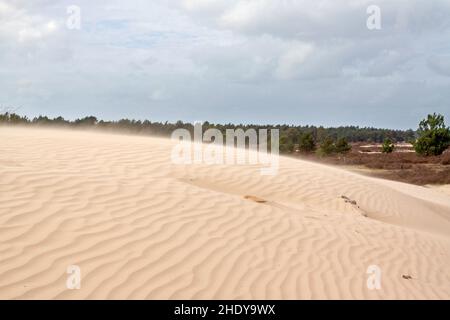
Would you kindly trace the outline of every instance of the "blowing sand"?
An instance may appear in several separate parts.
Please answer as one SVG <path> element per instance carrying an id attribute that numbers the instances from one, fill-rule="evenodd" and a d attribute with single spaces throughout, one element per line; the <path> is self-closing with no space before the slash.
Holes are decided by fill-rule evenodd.
<path id="1" fill-rule="evenodd" d="M 431 189 L 367 177 L 332 167 L 281 157 L 278 176 L 261 176 L 259 165 L 174 165 L 170 160 L 171 140 L 73 131 L 55 131 L 42 129 L 0 128 L 0 299 L 7 299 L 336 299 L 450 299 L 450 195 Z M 80 266 L 82 275 L 81 290 L 66 289 L 67 269 L 71 265 Z M 368 290 L 366 270 L 372 265 L 378 266 L 382 272 L 380 290 Z"/>

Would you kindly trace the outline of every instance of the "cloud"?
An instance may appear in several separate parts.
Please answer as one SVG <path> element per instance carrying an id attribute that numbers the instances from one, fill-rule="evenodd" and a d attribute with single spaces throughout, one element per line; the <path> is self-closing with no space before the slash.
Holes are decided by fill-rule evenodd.
<path id="1" fill-rule="evenodd" d="M 439 75 L 450 77 L 450 54 L 444 54 L 442 55 L 434 55 L 428 59 L 428 66 Z"/>
<path id="2" fill-rule="evenodd" d="M 298 43 L 294 43 L 287 51 L 282 54 L 279 60 L 277 68 L 275 72 L 278 77 L 285 80 L 294 78 L 300 74 L 302 66 L 304 65 L 310 55 L 313 54 L 314 48 L 311 44 Z"/>
<path id="3" fill-rule="evenodd" d="M 44 113 L 74 117 L 94 113 L 100 116 L 114 118 L 125 116 L 163 120 L 191 120 L 269 122 L 294 122 L 328 124 L 387 125 L 386 113 L 394 118 L 388 122 L 403 127 L 416 125 L 411 121 L 427 111 L 440 110 L 450 116 L 446 103 L 450 98 L 443 90 L 450 84 L 450 74 L 448 40 L 450 36 L 450 0 L 380 0 L 375 3 L 368 0 L 144 0 L 76 1 L 82 13 L 81 31 L 66 29 L 67 8 L 73 1 L 27 0 L 0 0 L 0 105 L 16 105 L 32 115 Z M 382 30 L 371 31 L 366 28 L 367 6 L 373 4 L 381 6 Z"/>
<path id="4" fill-rule="evenodd" d="M 446 29 L 450 28 L 447 17 L 450 12 L 450 3 L 446 0 L 435 0 L 426 2 L 419 0 L 400 0 L 396 1 L 380 0 L 375 3 L 370 0 L 323 0 L 319 1 L 303 0 L 249 0 L 243 1 L 231 0 L 227 1 L 185 0 L 178 2 L 178 7 L 196 18 L 212 23 L 216 26 L 247 34 L 268 34 L 278 37 L 326 39 L 340 37 L 344 38 L 363 37 L 369 35 L 366 25 L 366 21 L 368 17 L 366 10 L 370 5 L 377 5 L 381 8 L 383 30 L 391 32 L 400 32 L 409 31 L 422 33 L 422 32 Z M 382 32 L 378 34 L 388 35 L 388 32 Z"/>

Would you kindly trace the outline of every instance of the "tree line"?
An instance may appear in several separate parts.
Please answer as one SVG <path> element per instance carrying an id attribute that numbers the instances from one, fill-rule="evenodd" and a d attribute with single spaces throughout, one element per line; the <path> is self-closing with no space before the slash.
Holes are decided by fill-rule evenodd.
<path id="1" fill-rule="evenodd" d="M 333 127 L 313 126 L 276 125 L 230 124 L 217 124 L 204 122 L 202 127 L 204 131 L 214 128 L 220 130 L 224 135 L 227 129 L 236 129 L 240 128 L 244 130 L 253 129 L 278 129 L 280 134 L 280 152 L 284 153 L 297 152 L 316 152 L 322 155 L 348 152 L 351 148 L 349 143 L 356 142 L 384 143 L 386 147 L 382 150 L 390 151 L 394 142 L 409 142 L 413 143 L 418 153 L 426 155 L 439 154 L 449 146 L 450 140 L 450 130 L 445 126 L 443 116 L 434 114 L 420 122 L 418 131 L 410 130 L 402 130 L 382 129 L 370 127 L 348 126 Z M 0 124 L 14 124 L 34 126 L 50 126 L 72 128 L 83 128 L 98 129 L 108 131 L 116 131 L 135 134 L 169 137 L 175 129 L 183 128 L 193 133 L 195 125 L 179 121 L 174 123 L 164 122 L 158 122 L 124 119 L 116 121 L 106 121 L 100 120 L 93 116 L 86 117 L 74 120 L 68 120 L 61 117 L 51 118 L 44 116 L 30 118 L 14 113 L 5 112 L 0 114 Z"/>

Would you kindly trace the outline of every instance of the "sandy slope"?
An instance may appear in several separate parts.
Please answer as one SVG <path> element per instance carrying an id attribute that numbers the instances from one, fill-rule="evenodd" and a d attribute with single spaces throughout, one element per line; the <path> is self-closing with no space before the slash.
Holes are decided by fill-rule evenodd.
<path id="1" fill-rule="evenodd" d="M 430 189 L 366 177 L 331 167 L 281 157 L 279 175 L 261 176 L 258 166 L 218 165 L 175 166 L 170 160 L 171 140 L 81 132 L 10 128 L 0 128 L 0 299 L 19 298 L 90 298 L 144 298 L 311 299 L 408 299 L 427 298 L 450 299 L 450 196 Z M 70 265 L 79 265 L 82 271 L 81 290 L 68 290 L 66 268 Z M 381 290 L 368 290 L 366 269 L 371 265 L 377 265 L 382 269 Z M 357 205 L 344 202 L 343 195 L 356 201 Z"/>
<path id="2" fill-rule="evenodd" d="M 432 188 L 439 191 L 444 193 L 450 196 L 450 185 L 429 185 L 426 187 Z"/>

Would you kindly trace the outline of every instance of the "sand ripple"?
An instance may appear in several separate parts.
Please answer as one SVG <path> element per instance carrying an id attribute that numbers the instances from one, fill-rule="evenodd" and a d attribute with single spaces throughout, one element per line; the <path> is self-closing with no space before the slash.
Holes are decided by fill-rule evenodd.
<path id="1" fill-rule="evenodd" d="M 365 177 L 331 167 L 281 157 L 279 175 L 261 176 L 258 166 L 218 165 L 177 166 L 170 163 L 171 141 L 161 139 L 80 132 L 9 128 L 0 128 L 0 298 L 5 299 L 239 299 L 450 299 L 450 196 L 430 189 Z M 366 287 L 367 271 L 369 265 L 378 265 L 382 271 L 382 289 L 371 291 Z M 80 290 L 68 290 L 66 268 L 70 265 L 79 265 L 82 271 L 82 286 Z"/>

